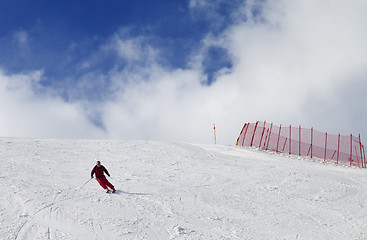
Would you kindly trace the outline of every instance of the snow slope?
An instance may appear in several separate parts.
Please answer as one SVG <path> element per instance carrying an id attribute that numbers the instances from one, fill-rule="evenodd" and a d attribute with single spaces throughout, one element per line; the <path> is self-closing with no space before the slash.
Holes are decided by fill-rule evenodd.
<path id="1" fill-rule="evenodd" d="M 167 239 L 367 239 L 367 170 L 340 166 L 239 147 L 139 141 L 55 140 L 0 138 L 1 183 L 0 208 L 0 239 Z M 110 180 L 120 191 L 114 194 L 106 194 L 94 179 L 80 190 L 80 186 L 88 180 L 97 157 L 113 176 Z"/>

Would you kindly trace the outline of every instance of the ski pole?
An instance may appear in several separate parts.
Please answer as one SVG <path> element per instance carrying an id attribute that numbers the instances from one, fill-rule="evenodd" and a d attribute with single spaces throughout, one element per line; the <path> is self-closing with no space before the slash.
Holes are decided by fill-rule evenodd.
<path id="1" fill-rule="evenodd" d="M 81 188 L 85 186 L 92 178 L 90 179 L 79 188 Z"/>

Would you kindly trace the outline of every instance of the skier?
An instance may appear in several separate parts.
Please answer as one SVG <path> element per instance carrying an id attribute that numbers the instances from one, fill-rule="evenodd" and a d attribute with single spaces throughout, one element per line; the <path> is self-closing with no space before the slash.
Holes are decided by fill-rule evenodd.
<path id="1" fill-rule="evenodd" d="M 91 178 L 93 178 L 94 173 L 96 174 L 96 178 L 98 182 L 106 191 L 106 193 L 109 193 L 111 188 L 113 194 L 116 191 L 114 187 L 106 178 L 104 174 L 104 171 L 110 178 L 110 175 L 106 168 L 103 165 L 102 166 L 100 161 L 97 161 L 96 165 L 91 172 Z M 110 189 L 107 188 L 109 187 Z"/>

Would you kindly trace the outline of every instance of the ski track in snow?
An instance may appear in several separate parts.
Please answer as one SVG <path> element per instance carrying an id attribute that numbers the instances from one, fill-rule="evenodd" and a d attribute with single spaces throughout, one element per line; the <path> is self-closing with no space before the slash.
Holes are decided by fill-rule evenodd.
<path id="1" fill-rule="evenodd" d="M 70 140 L 0 138 L 0 158 L 2 169 L 0 176 L 2 192 L 0 199 L 0 239 L 185 239 L 367 239 L 367 170 L 350 167 L 337 166 L 333 164 L 252 149 L 229 146 L 144 141 Z M 119 190 L 114 194 L 106 194 L 94 179 L 82 188 L 80 188 L 89 178 L 96 159 L 100 159 L 112 176 L 111 182 Z"/>

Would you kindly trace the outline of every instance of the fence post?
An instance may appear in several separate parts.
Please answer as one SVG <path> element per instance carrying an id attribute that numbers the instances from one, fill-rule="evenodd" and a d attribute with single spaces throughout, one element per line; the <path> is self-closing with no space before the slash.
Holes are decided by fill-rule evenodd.
<path id="1" fill-rule="evenodd" d="M 266 150 L 268 150 L 268 146 L 270 141 L 271 134 L 273 123 L 271 123 L 271 127 L 270 128 L 268 140 L 266 148 Z"/>
<path id="2" fill-rule="evenodd" d="M 363 153 L 363 159 L 365 160 L 363 160 L 365 164 L 365 168 L 366 168 L 366 164 L 365 155 L 364 145 L 362 145 Z"/>
<path id="3" fill-rule="evenodd" d="M 262 133 L 259 145 L 259 148 L 261 148 L 261 144 L 263 137 L 263 136 L 265 129 L 266 121 L 264 121 L 264 124 Z"/>
<path id="4" fill-rule="evenodd" d="M 245 143 L 245 139 L 247 135 L 247 131 L 250 124 L 251 123 L 247 123 L 245 131 L 244 136 L 242 143 L 242 145 L 243 147 Z"/>
<path id="5" fill-rule="evenodd" d="M 238 142 L 243 132 L 243 131 L 245 128 L 247 124 L 248 123 L 245 123 L 240 133 L 238 139 L 237 137 L 236 146 L 238 146 Z"/>
<path id="6" fill-rule="evenodd" d="M 279 129 L 277 144 L 277 147 L 276 152 L 278 152 L 279 141 L 281 129 L 281 123 Z"/>
<path id="7" fill-rule="evenodd" d="M 313 155 L 313 148 L 312 150 L 313 142 L 313 127 L 311 127 L 311 147 L 310 145 L 311 149 L 311 159 Z"/>
<path id="8" fill-rule="evenodd" d="M 213 124 L 214 128 L 214 142 L 216 146 L 216 131 L 215 124 Z"/>
<path id="9" fill-rule="evenodd" d="M 360 133 L 358 138 L 359 138 L 360 151 L 361 155 L 359 156 L 361 157 L 362 169 L 364 167 L 364 163 L 362 153 L 362 149 L 361 140 Z"/>
<path id="10" fill-rule="evenodd" d="M 284 149 L 287 141 L 289 139 L 287 138 L 286 138 L 282 149 L 282 153 L 284 153 Z"/>
<path id="11" fill-rule="evenodd" d="M 331 161 L 333 159 L 337 150 L 334 150 L 334 152 L 331 158 Z"/>
<path id="12" fill-rule="evenodd" d="M 327 149 L 326 151 L 327 147 L 327 133 L 326 131 L 325 138 L 325 148 L 324 157 L 324 161 L 326 161 L 326 155 Z"/>
<path id="13" fill-rule="evenodd" d="M 291 154 L 291 126 L 290 124 L 289 135 L 289 154 Z"/>
<path id="14" fill-rule="evenodd" d="M 340 139 L 340 134 L 339 132 L 338 139 L 338 155 L 335 156 L 337 156 L 336 159 L 336 164 L 339 164 L 339 153 Z"/>
<path id="15" fill-rule="evenodd" d="M 358 168 L 360 168 L 360 164 L 357 150 L 357 146 L 355 146 L 356 158 L 357 158 Z"/>
<path id="16" fill-rule="evenodd" d="M 350 134 L 350 167 L 352 164 L 352 160 L 353 162 L 352 157 L 352 134 Z"/>
<path id="17" fill-rule="evenodd" d="M 250 145 L 252 147 L 253 142 L 257 127 L 259 121 L 257 121 L 255 125 L 254 131 L 252 137 Z"/>
<path id="18" fill-rule="evenodd" d="M 301 125 L 299 125 L 299 156 L 301 156 Z"/>
<path id="19" fill-rule="evenodd" d="M 266 149 L 266 146 L 269 132 L 269 128 L 268 127 L 265 137 L 263 147 L 263 149 Z"/>

